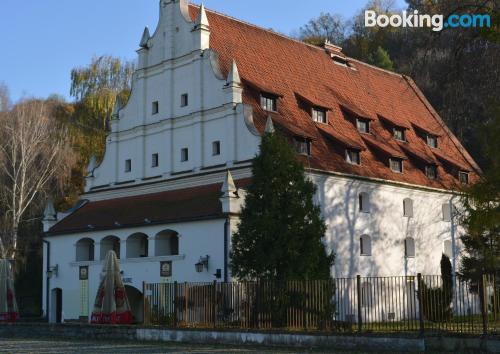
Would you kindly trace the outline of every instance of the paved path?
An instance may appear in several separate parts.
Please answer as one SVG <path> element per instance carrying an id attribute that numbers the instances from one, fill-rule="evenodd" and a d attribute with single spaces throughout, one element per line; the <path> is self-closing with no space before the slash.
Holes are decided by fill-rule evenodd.
<path id="1" fill-rule="evenodd" d="M 145 353 L 149 354 L 156 353 L 195 353 L 200 354 L 204 353 L 215 354 L 220 353 L 224 354 L 235 353 L 239 354 L 254 353 L 323 353 L 326 351 L 311 351 L 300 349 L 265 348 L 261 347 L 257 348 L 230 346 L 206 345 L 194 345 L 170 343 L 137 343 L 129 342 L 123 343 L 115 342 L 109 343 L 101 341 L 100 342 L 75 340 L 57 340 L 53 341 L 33 339 L 10 339 L 0 338 L 0 353 L 38 353 L 42 354 L 49 353 L 63 354 L 70 353 L 95 353 L 100 354 L 107 353 L 129 353 L 140 354 Z M 353 354 L 353 352 L 328 352 L 331 353 L 346 353 Z M 355 354 L 361 354 L 360 351 Z"/>

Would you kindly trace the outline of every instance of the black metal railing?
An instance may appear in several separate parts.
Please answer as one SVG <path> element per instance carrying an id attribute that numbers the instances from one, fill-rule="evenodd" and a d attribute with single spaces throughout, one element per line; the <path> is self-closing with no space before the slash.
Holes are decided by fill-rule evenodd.
<path id="1" fill-rule="evenodd" d="M 340 278 L 324 280 L 273 282 L 269 281 L 214 283 L 144 283 L 144 323 L 176 328 L 204 328 L 275 329 L 294 331 L 364 332 L 448 332 L 481 334 L 500 333 L 500 285 L 493 276 L 483 276 L 476 282 L 464 281 L 457 277 L 445 280 L 440 276 L 418 274 L 414 276 Z"/>

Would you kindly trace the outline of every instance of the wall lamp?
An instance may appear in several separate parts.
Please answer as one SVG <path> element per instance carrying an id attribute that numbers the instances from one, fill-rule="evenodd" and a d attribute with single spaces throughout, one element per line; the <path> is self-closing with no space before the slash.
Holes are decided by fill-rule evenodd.
<path id="1" fill-rule="evenodd" d="M 195 266 L 196 272 L 201 273 L 205 268 L 208 270 L 209 255 L 204 256 L 206 257 L 200 257 L 199 261 L 195 264 Z"/>
<path id="2" fill-rule="evenodd" d="M 47 274 L 48 279 L 49 278 L 52 278 L 53 276 L 57 277 L 58 275 L 58 264 L 54 265 L 56 266 L 48 267 Z"/>

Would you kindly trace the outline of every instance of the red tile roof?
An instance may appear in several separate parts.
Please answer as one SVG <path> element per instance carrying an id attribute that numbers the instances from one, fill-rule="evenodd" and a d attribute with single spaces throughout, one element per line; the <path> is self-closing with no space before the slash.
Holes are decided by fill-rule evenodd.
<path id="1" fill-rule="evenodd" d="M 253 107 L 255 125 L 262 133 L 268 114 L 260 106 L 260 91 L 277 94 L 278 113 L 271 115 L 274 122 L 290 135 L 299 135 L 313 139 L 311 156 L 307 158 L 307 166 L 316 169 L 354 174 L 367 177 L 379 178 L 431 187 L 451 189 L 457 186 L 457 172 L 442 165 L 438 179 L 432 180 L 426 177 L 422 162 L 424 156 L 431 161 L 436 161 L 417 129 L 431 132 L 439 137 L 438 154 L 446 157 L 469 170 L 480 173 L 480 169 L 446 126 L 410 78 L 374 67 L 351 58 L 347 58 L 350 68 L 337 64 L 324 49 L 307 44 L 212 11 L 206 11 L 210 27 L 210 47 L 218 53 L 223 73 L 228 74 L 233 58 L 236 62 L 244 85 L 243 102 Z M 302 101 L 308 101 L 312 104 L 328 108 L 329 129 L 313 122 L 309 110 L 304 108 Z M 407 157 L 404 174 L 396 174 L 391 171 L 387 160 L 380 150 Z M 345 147 L 354 144 L 369 147 L 361 152 L 362 166 L 353 166 L 345 161 Z M 351 115 L 371 119 L 371 137 L 361 139 Z M 407 149 L 402 149 L 394 139 L 392 129 L 387 128 L 387 121 L 406 128 Z M 200 9 L 196 5 L 190 5 L 190 14 L 194 21 Z M 334 130 L 338 134 L 327 134 Z M 379 117 L 386 117 L 385 122 Z"/>
<path id="2" fill-rule="evenodd" d="M 168 191 L 152 194 L 119 198 L 107 200 L 88 202 L 55 225 L 49 231 L 49 235 L 66 234 L 80 232 L 117 229 L 130 227 L 188 221 L 210 219 L 223 217 L 220 200 L 222 183 L 192 188 Z M 241 188 L 249 184 L 249 178 L 235 181 L 237 187 Z"/>

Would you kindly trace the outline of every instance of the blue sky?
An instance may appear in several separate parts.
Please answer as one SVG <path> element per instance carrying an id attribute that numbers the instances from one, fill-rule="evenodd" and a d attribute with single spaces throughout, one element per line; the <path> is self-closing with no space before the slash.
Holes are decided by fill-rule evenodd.
<path id="1" fill-rule="evenodd" d="M 107 54 L 128 59 L 135 59 L 135 53 L 145 25 L 153 31 L 157 23 L 159 0 L 0 0 L 0 48 L 0 81 L 7 83 L 14 101 L 25 96 L 46 97 L 54 92 L 69 98 L 70 72 L 73 67 L 86 65 L 94 55 Z M 272 28 L 286 34 L 290 34 L 322 11 L 336 13 L 348 18 L 359 11 L 366 4 L 368 0 L 309 0 L 305 1 L 275 0 L 204 0 L 206 7 L 258 25 L 267 28 Z M 403 0 L 397 0 L 398 5 L 403 6 Z"/>

